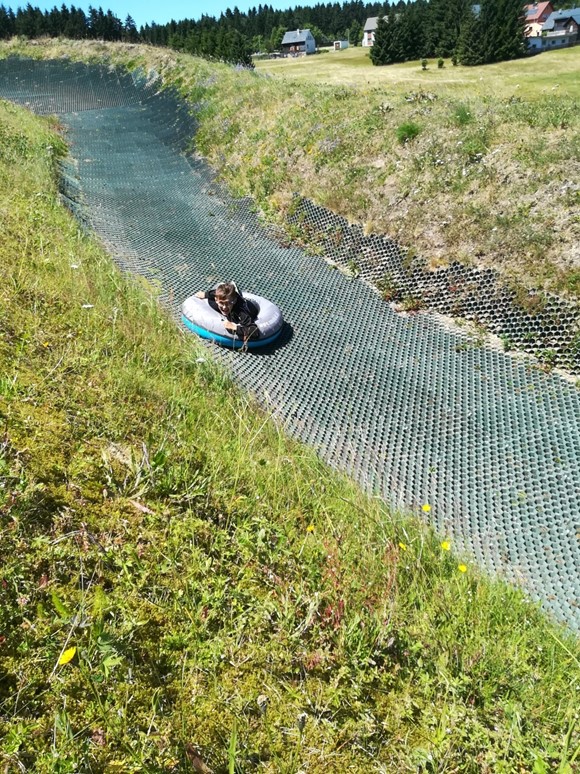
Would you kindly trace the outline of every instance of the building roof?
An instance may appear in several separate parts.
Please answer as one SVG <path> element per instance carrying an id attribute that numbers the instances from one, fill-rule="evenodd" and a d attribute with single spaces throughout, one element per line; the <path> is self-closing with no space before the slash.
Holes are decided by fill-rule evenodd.
<path id="1" fill-rule="evenodd" d="M 553 12 L 554 8 L 552 3 L 548 2 L 542 3 L 531 3 L 525 6 L 526 12 L 526 20 L 530 25 L 540 20 L 544 16 Z"/>
<path id="2" fill-rule="evenodd" d="M 550 9 L 549 13 L 553 12 L 553 7 L 550 1 L 545 2 L 535 3 L 525 6 L 526 16 L 526 22 L 531 23 L 538 20 Z"/>
<path id="3" fill-rule="evenodd" d="M 553 30 L 556 23 L 559 22 L 564 22 L 572 18 L 580 27 L 580 8 L 570 8 L 552 12 L 542 27 L 542 32 Z"/>
<path id="4" fill-rule="evenodd" d="M 298 30 L 286 32 L 282 40 L 282 45 L 289 45 L 301 43 L 305 43 L 308 36 L 312 37 L 309 29 L 303 29 L 305 30 L 298 29 Z"/>
<path id="5" fill-rule="evenodd" d="M 376 30 L 377 29 L 378 19 L 380 17 L 369 17 L 366 21 L 363 32 L 371 32 Z"/>

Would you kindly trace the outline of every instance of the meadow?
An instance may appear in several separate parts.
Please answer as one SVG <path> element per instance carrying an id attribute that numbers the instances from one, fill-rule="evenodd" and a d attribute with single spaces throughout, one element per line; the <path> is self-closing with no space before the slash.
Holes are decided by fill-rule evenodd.
<path id="1" fill-rule="evenodd" d="M 57 197 L 58 161 L 68 152 L 55 120 L 35 118 L 25 110 L 0 101 L 0 207 L 4 233 L 0 248 L 0 420 L 0 760 L 6 772 L 260 772 L 521 772 L 573 774 L 580 759 L 580 647 L 576 638 L 552 621 L 517 589 L 481 575 L 468 557 L 458 556 L 448 536 L 434 534 L 424 524 L 429 502 L 416 513 L 394 513 L 325 466 L 312 451 L 294 442 L 214 365 L 207 350 L 176 326 L 157 303 L 155 288 L 120 273 L 95 240 L 82 231 Z M 212 65 L 194 62 L 203 79 L 215 73 Z"/>
<path id="2" fill-rule="evenodd" d="M 511 61 L 478 67 L 454 67 L 450 59 L 445 59 L 443 68 L 439 68 L 436 59 L 429 60 L 425 71 L 418 61 L 381 67 L 372 66 L 367 48 L 352 47 L 340 51 L 321 49 L 322 53 L 308 57 L 256 60 L 255 65 L 258 72 L 282 78 L 334 85 L 366 86 L 401 92 L 427 88 L 442 97 L 469 98 L 507 98 L 518 96 L 523 99 L 535 99 L 545 96 L 553 96 L 563 93 L 575 99 L 580 99 L 580 55 L 578 47 L 551 51 L 522 60 Z"/>

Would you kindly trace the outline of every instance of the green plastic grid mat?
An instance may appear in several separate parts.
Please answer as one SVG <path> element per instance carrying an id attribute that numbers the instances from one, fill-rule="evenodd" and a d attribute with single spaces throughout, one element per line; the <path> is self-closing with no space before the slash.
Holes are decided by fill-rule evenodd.
<path id="1" fill-rule="evenodd" d="M 349 278 L 296 247 L 285 247 L 259 225 L 248 203 L 228 200 L 202 163 L 181 153 L 187 130 L 194 122 L 172 98 L 103 68 L 49 63 L 19 63 L 19 99 L 44 110 L 35 88 L 36 68 L 47 78 L 78 78 L 78 96 L 71 81 L 59 112 L 68 132 L 73 160 L 67 174 L 67 191 L 123 269 L 160 282 L 163 300 L 178 318 L 182 299 L 216 279 L 235 278 L 242 288 L 268 296 L 283 308 L 288 324 L 280 344 L 265 352 L 233 353 L 208 344 L 208 351 L 223 361 L 240 383 L 263 400 L 294 435 L 315 447 L 324 459 L 391 503 L 420 511 L 421 503 L 431 503 L 430 522 L 486 568 L 518 582 L 561 619 L 580 630 L 580 390 L 557 375 L 544 373 L 503 352 L 469 345 L 465 336 L 449 330 L 430 314 L 396 315 L 365 282 Z M 83 104 L 83 91 L 92 78 L 102 90 L 104 105 L 95 108 L 92 96 Z M 0 65 L 0 94 L 14 98 L 5 69 L 15 65 L 3 61 Z"/>
<path id="2" fill-rule="evenodd" d="M 452 262 L 449 266 L 430 269 L 424 258 L 417 256 L 409 258 L 397 243 L 385 236 L 364 234 L 361 224 L 350 224 L 343 218 L 303 197 L 295 196 L 288 222 L 301 228 L 308 240 L 322 250 L 326 257 L 344 268 L 355 267 L 362 278 L 377 287 L 394 302 L 412 298 L 432 311 L 473 321 L 501 337 L 508 346 L 534 355 L 547 363 L 560 366 L 575 374 L 580 374 L 580 305 L 573 301 L 537 291 L 510 287 L 496 270 Z"/>

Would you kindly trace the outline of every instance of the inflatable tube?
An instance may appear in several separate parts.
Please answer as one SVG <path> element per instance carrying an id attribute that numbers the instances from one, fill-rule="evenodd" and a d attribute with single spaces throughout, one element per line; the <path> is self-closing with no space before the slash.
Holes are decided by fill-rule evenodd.
<path id="1" fill-rule="evenodd" d="M 184 301 L 182 307 L 182 321 L 186 327 L 201 337 L 214 341 L 223 346 L 238 349 L 244 346 L 244 341 L 236 336 L 228 333 L 224 327 L 225 317 L 211 307 L 206 300 L 191 296 Z M 283 317 L 279 308 L 269 300 L 260 296 L 245 292 L 244 298 L 252 301 L 259 307 L 259 313 L 255 322 L 260 332 L 260 338 L 248 341 L 245 345 L 249 349 L 263 347 L 274 342 L 280 335 L 283 325 Z"/>

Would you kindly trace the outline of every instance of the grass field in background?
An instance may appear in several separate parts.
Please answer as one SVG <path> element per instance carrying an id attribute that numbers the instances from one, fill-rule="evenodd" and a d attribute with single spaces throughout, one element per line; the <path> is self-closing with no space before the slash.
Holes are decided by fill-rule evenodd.
<path id="1" fill-rule="evenodd" d="M 580 46 L 556 51 L 550 51 L 525 59 L 475 67 L 453 66 L 450 59 L 445 59 L 443 69 L 438 68 L 436 59 L 428 59 L 428 68 L 424 72 L 419 61 L 380 67 L 373 66 L 368 55 L 369 48 L 353 47 L 340 51 L 331 51 L 305 57 L 255 61 L 258 72 L 315 83 L 380 88 L 397 92 L 420 89 L 428 90 L 445 97 L 468 98 L 478 97 L 507 98 L 514 96 L 529 99 L 563 93 L 576 99 L 580 99 Z"/>
<path id="2" fill-rule="evenodd" d="M 58 203 L 55 162 L 66 150 L 52 123 L 0 102 L 0 206 L 4 232 L 0 247 L 0 602 L 0 760 L 4 771 L 43 774 L 133 772 L 255 772 L 489 772 L 573 773 L 580 759 L 578 716 L 580 648 L 574 637 L 555 626 L 515 589 L 481 576 L 469 560 L 456 555 L 449 540 L 422 527 L 419 514 L 394 514 L 324 466 L 310 450 L 293 442 L 212 364 L 209 352 L 176 326 L 157 305 L 153 289 L 119 273 L 111 261 Z"/>

